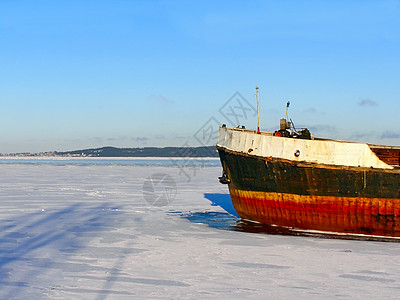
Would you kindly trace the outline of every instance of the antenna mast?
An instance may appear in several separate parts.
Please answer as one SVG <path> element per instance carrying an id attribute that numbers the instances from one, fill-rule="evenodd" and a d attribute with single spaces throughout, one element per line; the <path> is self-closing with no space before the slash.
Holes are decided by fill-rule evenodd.
<path id="1" fill-rule="evenodd" d="M 288 101 L 286 107 L 285 121 L 286 119 L 287 121 L 288 109 L 290 105 L 290 101 Z"/>
<path id="2" fill-rule="evenodd" d="M 259 106 L 258 91 L 259 89 L 257 85 L 256 87 L 256 91 L 257 107 L 257 134 L 260 134 L 259 123 Z"/>

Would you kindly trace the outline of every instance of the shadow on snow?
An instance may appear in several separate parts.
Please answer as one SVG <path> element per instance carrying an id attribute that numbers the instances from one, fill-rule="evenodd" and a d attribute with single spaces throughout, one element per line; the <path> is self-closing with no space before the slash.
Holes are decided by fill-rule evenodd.
<path id="1" fill-rule="evenodd" d="M 25 214 L 0 221 L 0 289 L 4 298 L 13 298 L 22 292 L 23 287 L 28 287 L 33 279 L 47 272 L 53 267 L 57 268 L 61 264 L 60 257 L 64 262 L 72 255 L 86 246 L 92 238 L 110 227 L 111 218 L 115 218 L 111 213 L 117 209 L 105 205 L 89 206 L 78 204 L 74 204 L 56 211 L 45 210 L 29 214 Z M 27 272 L 22 274 L 21 270 Z"/>

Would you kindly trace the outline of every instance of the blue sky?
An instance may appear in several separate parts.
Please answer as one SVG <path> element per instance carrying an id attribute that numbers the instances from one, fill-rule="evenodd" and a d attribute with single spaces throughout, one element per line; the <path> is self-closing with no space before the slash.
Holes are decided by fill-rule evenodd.
<path id="1" fill-rule="evenodd" d="M 203 142 L 199 135 L 204 129 L 219 123 L 229 123 L 222 109 L 236 92 L 255 107 L 255 85 L 260 87 L 260 124 L 262 129 L 273 130 L 279 125 L 279 118 L 284 116 L 286 101 L 292 101 L 289 114 L 297 126 L 308 126 L 316 136 L 400 145 L 400 0 L 326 1 L 131 1 L 126 0 L 66 1 L 33 1 L 3 0 L 0 4 L 0 153 L 21 152 L 57 151 L 106 146 L 126 147 L 199 145 Z M 256 128 L 256 118 L 250 113 L 239 120 L 248 128 Z"/>

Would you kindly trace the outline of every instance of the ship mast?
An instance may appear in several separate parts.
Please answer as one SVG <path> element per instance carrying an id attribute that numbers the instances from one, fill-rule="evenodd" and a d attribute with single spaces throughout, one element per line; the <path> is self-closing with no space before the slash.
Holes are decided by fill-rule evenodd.
<path id="1" fill-rule="evenodd" d="M 259 123 L 259 106 L 258 91 L 259 89 L 257 85 L 256 87 L 256 91 L 257 107 L 257 134 L 260 134 Z"/>

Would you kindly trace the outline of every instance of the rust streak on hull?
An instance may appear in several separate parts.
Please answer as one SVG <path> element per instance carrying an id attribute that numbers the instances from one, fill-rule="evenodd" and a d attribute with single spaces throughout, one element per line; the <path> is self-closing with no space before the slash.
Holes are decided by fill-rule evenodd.
<path id="1" fill-rule="evenodd" d="M 233 204 L 237 212 L 242 218 L 257 221 L 263 223 L 303 229 L 349 233 L 400 237 L 400 216 L 398 215 L 399 209 L 398 199 L 361 198 L 345 197 L 300 195 L 268 192 L 257 192 L 246 190 L 241 190 L 230 186 L 230 192 Z M 385 203 L 391 203 L 392 208 L 388 210 L 381 207 L 385 207 Z"/>

